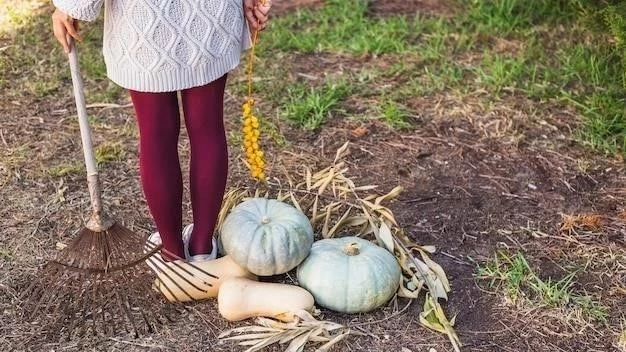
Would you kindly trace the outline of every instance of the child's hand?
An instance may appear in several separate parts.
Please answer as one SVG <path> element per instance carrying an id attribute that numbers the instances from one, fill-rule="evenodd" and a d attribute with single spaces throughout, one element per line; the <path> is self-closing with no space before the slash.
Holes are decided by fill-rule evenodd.
<path id="1" fill-rule="evenodd" d="M 271 0 L 244 0 L 244 12 L 250 28 L 255 31 L 260 31 L 264 29 L 267 23 L 269 11 L 272 5 Z"/>
<path id="2" fill-rule="evenodd" d="M 62 45 L 66 54 L 70 53 L 69 52 L 70 44 L 70 38 L 74 38 L 75 40 L 82 41 L 82 39 L 78 31 L 79 28 L 78 21 L 58 9 L 56 9 L 52 15 L 53 29 L 54 34 L 56 38 Z"/>

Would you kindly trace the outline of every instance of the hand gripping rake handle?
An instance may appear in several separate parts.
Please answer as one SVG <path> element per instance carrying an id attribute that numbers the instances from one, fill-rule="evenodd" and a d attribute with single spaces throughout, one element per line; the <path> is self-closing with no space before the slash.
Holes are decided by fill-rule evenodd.
<path id="1" fill-rule="evenodd" d="M 85 162 L 87 173 L 87 178 L 92 208 L 92 215 L 86 226 L 92 231 L 99 232 L 105 231 L 113 225 L 113 221 L 104 214 L 101 197 L 101 186 L 96 165 L 96 161 L 94 155 L 90 128 L 87 115 L 87 111 L 84 94 L 82 77 L 80 71 L 78 56 L 76 45 L 71 40 L 70 47 L 69 60 L 74 93 L 80 129 Z"/>

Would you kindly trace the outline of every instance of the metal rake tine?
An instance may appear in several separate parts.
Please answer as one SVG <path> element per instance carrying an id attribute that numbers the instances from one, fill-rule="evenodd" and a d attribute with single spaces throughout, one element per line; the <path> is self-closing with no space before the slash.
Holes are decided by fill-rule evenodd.
<path id="1" fill-rule="evenodd" d="M 134 317 L 132 315 L 132 308 L 129 302 L 128 297 L 124 297 L 123 301 L 126 313 L 131 323 L 135 337 L 139 337 L 140 334 L 134 321 Z M 142 319 L 148 328 L 146 329 L 150 332 L 154 331 L 153 327 L 150 323 L 149 319 L 146 317 L 145 312 L 141 309 L 139 309 L 141 314 Z M 126 271 L 121 271 L 122 277 L 123 275 L 127 282 L 128 280 Z M 119 295 L 119 293 L 115 293 Z"/>
<path id="2" fill-rule="evenodd" d="M 66 319 L 68 318 L 66 317 L 70 317 L 70 321 L 74 321 L 77 319 L 73 319 L 75 314 L 75 307 L 74 307 L 70 304 L 66 304 L 64 305 L 63 306 L 63 318 Z M 69 338 L 74 330 L 74 324 L 70 322 L 71 323 L 65 326 L 68 326 L 68 330 L 67 332 Z M 57 321 L 61 319 L 62 318 L 57 318 Z"/>
<path id="3" fill-rule="evenodd" d="M 176 301 L 180 303 L 180 301 L 176 295 L 172 291 L 159 276 L 158 274 L 156 278 L 167 291 Z M 162 272 L 160 268 L 158 267 L 153 263 L 152 262 L 153 258 L 152 257 L 148 258 L 148 259 L 155 268 L 157 271 Z M 163 272 L 163 273 L 169 280 L 173 282 L 177 285 L 167 273 Z M 159 292 L 163 293 L 160 288 L 161 287 L 155 287 L 153 283 L 152 288 L 155 289 L 159 290 Z M 181 288 L 181 289 L 189 298 L 193 299 L 186 291 Z"/>
<path id="4" fill-rule="evenodd" d="M 160 286 L 164 287 L 169 293 L 176 301 L 176 302 L 181 303 L 181 302 L 179 299 L 171 290 L 165 283 L 163 280 L 158 277 L 157 276 L 157 280 L 162 284 Z M 160 287 L 155 288 L 158 289 L 162 294 Z M 188 293 L 187 295 L 189 296 Z"/>
<path id="5" fill-rule="evenodd" d="M 92 314 L 94 323 L 95 332 L 97 333 L 97 328 L 99 317 L 100 319 L 105 336 L 107 334 L 106 313 L 106 302 L 104 293 L 102 291 L 102 287 L 106 282 L 106 280 L 101 280 L 101 276 L 97 275 L 98 281 L 94 285 L 94 302 L 99 303 Z M 98 233 L 98 244 L 102 251 L 102 258 L 104 265 L 104 275 L 107 275 L 111 264 L 110 252 L 111 252 L 109 243 L 107 233 Z"/>
<path id="6" fill-rule="evenodd" d="M 180 303 L 180 301 L 178 298 L 158 275 L 157 274 L 157 278 L 156 278 L 175 300 Z M 181 288 L 182 291 L 189 297 L 193 299 L 186 291 Z M 173 280 L 165 273 L 164 273 L 168 279 L 173 282 Z M 162 293 L 161 289 L 153 286 L 153 288 L 157 289 Z M 160 271 L 160 267 L 159 269 L 155 264 L 155 269 L 156 269 Z M 160 258 L 162 262 L 162 260 L 158 254 L 153 257 L 155 257 L 159 256 L 159 260 Z M 150 261 L 154 258 L 151 257 L 147 259 Z"/>
<path id="7" fill-rule="evenodd" d="M 166 266 L 166 268 L 167 268 L 177 276 L 187 283 L 195 289 L 201 292 L 206 293 L 208 291 L 200 287 L 189 280 L 189 279 L 173 268 L 170 268 Z M 176 284 L 182 291 L 182 289 L 172 278 L 172 276 L 170 276 L 166 273 L 162 271 L 168 279 Z M 168 285 L 162 280 L 161 279 L 162 284 L 167 287 Z M 208 284 L 207 283 L 203 281 L 204 284 Z"/>
<path id="8" fill-rule="evenodd" d="M 191 262 L 187 262 L 190 266 L 204 274 L 217 280 L 219 280 L 219 277 L 215 275 L 210 273 L 196 265 Z M 206 285 L 212 286 L 212 284 L 205 282 Z"/>
<path id="9" fill-rule="evenodd" d="M 61 279 L 59 280 L 62 276 L 59 277 L 60 272 L 56 271 L 54 275 L 57 279 L 53 286 L 52 290 L 44 290 L 43 288 L 39 288 L 42 293 L 38 299 L 35 305 L 31 310 L 29 314 L 31 317 L 37 314 L 40 309 L 42 305 L 53 305 L 58 298 L 53 295 L 52 292 L 58 292 L 62 285 Z"/>
<path id="10" fill-rule="evenodd" d="M 126 238 L 128 238 L 130 242 L 135 242 L 133 243 L 144 241 L 146 240 L 145 237 L 131 230 L 126 228 L 125 234 L 126 236 Z"/>
<path id="11" fill-rule="evenodd" d="M 219 279 L 219 277 L 210 273 L 207 272 L 203 269 L 199 267 L 191 262 L 186 262 L 188 265 L 206 275 L 215 279 Z M 195 277 L 196 275 L 192 273 L 178 263 L 174 262 L 172 262 L 173 265 L 179 268 L 179 269 L 192 276 Z M 211 287 L 213 286 L 212 284 L 203 280 L 203 283 Z"/>
<path id="12" fill-rule="evenodd" d="M 100 275 L 98 274 L 92 285 L 92 304 L 88 305 L 92 308 L 91 309 L 92 328 L 93 328 L 92 334 L 95 336 L 97 333 L 97 312 L 94 308 L 94 304 L 93 303 L 97 302 L 97 296 L 98 290 L 100 283 L 97 281 L 100 280 Z"/>
<path id="13" fill-rule="evenodd" d="M 162 244 L 157 244 L 148 240 L 144 243 L 144 249 L 148 251 L 148 253 L 155 253 L 160 249 L 162 249 Z M 183 258 L 179 258 L 177 259 L 181 259 Z"/>
<path id="14" fill-rule="evenodd" d="M 108 251 L 109 251 L 108 255 L 108 259 L 111 267 L 119 266 L 117 263 L 124 262 L 126 258 L 124 256 L 119 250 L 121 248 L 128 248 L 123 245 L 124 235 L 119 233 L 116 231 L 110 231 L 108 236 L 107 243 L 109 246 Z M 116 248 L 118 250 L 112 250 L 112 248 Z"/>
<path id="15" fill-rule="evenodd" d="M 77 332 L 78 335 L 83 336 L 87 331 L 89 323 L 88 321 L 91 317 L 92 324 L 92 328 L 95 334 L 96 328 L 95 322 L 96 318 L 95 313 L 93 308 L 88 312 L 86 311 L 91 307 L 93 307 L 95 301 L 96 288 L 96 284 L 99 274 L 94 277 L 96 277 L 87 289 L 84 290 L 83 299 L 81 299 L 82 303 L 82 307 L 76 311 L 80 316 L 80 322 L 76 323 L 75 326 L 78 331 Z"/>
<path id="16" fill-rule="evenodd" d="M 210 273 L 189 261 L 185 261 L 187 264 L 196 270 L 205 275 L 215 279 L 219 279 L 219 277 L 215 275 Z M 189 276 L 196 277 L 196 275 L 188 270 L 178 263 L 173 261 L 168 263 L 170 263 L 189 275 Z M 169 255 L 170 255 L 178 260 L 184 260 L 176 255 L 164 249 L 160 249 Z M 158 257 L 158 259 L 161 263 L 165 263 L 160 256 L 155 255 L 152 257 Z M 203 283 L 211 287 L 213 286 L 212 284 L 203 280 Z M 150 243 L 154 245 L 151 241 Z"/>
<path id="17" fill-rule="evenodd" d="M 152 262 L 154 259 L 164 265 L 164 267 L 169 269 L 170 270 L 179 277 L 196 289 L 202 292 L 207 292 L 207 291 L 199 287 L 190 281 L 179 272 L 171 268 L 170 269 L 168 264 L 171 264 L 179 268 L 186 273 L 188 273 L 190 276 L 195 277 L 196 276 L 183 268 L 178 263 L 174 262 L 166 262 L 159 256 L 155 256 L 149 259 Z M 208 283 L 204 282 L 204 279 L 202 282 L 207 285 L 211 286 L 213 286 Z M 167 277 L 170 279 L 171 281 L 171 277 Z"/>
<path id="18" fill-rule="evenodd" d="M 142 318 L 147 329 L 148 333 L 152 333 L 156 331 L 156 325 L 151 323 L 149 318 L 146 316 L 146 312 L 142 309 L 138 309 L 140 312 Z M 140 335 L 139 330 L 135 330 L 135 336 L 137 339 Z"/>
<path id="19" fill-rule="evenodd" d="M 136 336 L 137 334 L 137 329 L 128 304 L 127 300 L 122 299 L 122 297 L 120 296 L 118 291 L 116 289 L 115 293 L 116 297 L 116 300 L 121 311 L 122 311 L 126 314 L 123 315 L 127 318 Z M 128 328 L 129 327 L 125 326 L 125 329 L 128 333 Z"/>
<path id="20" fill-rule="evenodd" d="M 160 246 L 162 245 L 160 245 L 155 243 L 149 240 L 146 240 L 144 246 L 145 249 L 151 250 L 156 248 Z"/>
<path id="21" fill-rule="evenodd" d="M 180 260 L 184 261 L 185 259 L 173 253 L 162 247 L 160 249 L 161 253 L 164 253 L 168 255 L 176 260 Z"/>
<path id="22" fill-rule="evenodd" d="M 111 259 L 112 261 L 111 249 L 109 239 L 109 237 L 106 232 L 102 234 L 101 234 L 99 243 L 102 249 L 103 255 L 103 261 L 105 264 L 105 273 L 108 273 L 109 268 L 113 265 L 112 264 Z"/>
<path id="23" fill-rule="evenodd" d="M 22 301 L 26 300 L 27 297 L 31 297 L 37 293 L 43 291 L 41 283 L 41 278 L 37 278 L 32 280 L 28 287 L 18 296 L 19 300 Z M 50 267 L 50 263 L 47 263 L 41 268 L 44 275 L 55 276 L 56 272 L 47 273 L 47 270 L 53 270 L 55 269 Z"/>
<path id="24" fill-rule="evenodd" d="M 105 335 L 107 334 L 108 329 L 107 329 L 106 310 L 107 303 L 106 294 L 102 292 L 102 287 L 105 283 L 99 283 L 101 284 L 97 286 L 98 297 L 98 301 L 100 302 L 99 308 L 100 310 L 99 314 L 101 319 L 102 325 L 103 330 Z M 115 324 L 111 324 L 113 328 Z"/>
<path id="25" fill-rule="evenodd" d="M 86 320 L 86 316 L 85 312 L 88 306 L 86 297 L 81 304 L 76 305 L 68 302 L 67 306 L 68 308 L 66 311 L 66 317 L 69 317 L 70 321 L 68 333 L 68 340 L 71 339 L 73 333 L 80 335 L 81 331 L 80 327 Z M 77 314 L 79 315 L 77 318 Z"/>
<path id="26" fill-rule="evenodd" d="M 195 300 L 192 296 L 175 281 L 172 278 L 169 274 L 160 268 L 154 263 L 155 259 L 153 259 L 157 256 L 155 256 L 148 259 L 154 266 L 157 270 L 165 276 L 186 295 L 192 300 Z M 173 270 L 171 271 L 173 272 L 185 281 L 187 282 L 195 288 L 202 292 L 206 292 L 206 290 L 201 290 L 203 289 L 198 288 L 177 272 Z M 162 259 L 158 259 L 162 262 L 160 263 L 165 263 Z M 167 287 L 169 286 L 165 284 L 162 280 L 164 286 Z"/>
<path id="27" fill-rule="evenodd" d="M 116 324 L 116 319 L 122 312 L 118 312 L 119 306 L 118 308 L 116 304 L 115 306 L 115 302 L 107 301 L 108 305 L 107 311 L 109 316 L 109 321 L 111 326 L 111 330 L 113 335 L 118 335 L 118 332 L 119 324 Z M 110 295 L 108 299 L 111 300 L 116 301 L 116 299 L 114 295 Z M 117 288 L 115 286 L 113 289 L 113 293 L 117 292 Z M 108 314 L 105 314 L 105 318 L 106 316 Z"/>
<path id="28" fill-rule="evenodd" d="M 210 273 L 196 265 L 192 262 L 186 261 L 186 263 L 201 273 L 217 280 L 219 277 L 215 275 Z M 149 240 L 145 242 L 149 245 L 144 246 L 150 251 L 159 246 Z M 191 276 L 196 276 L 190 272 L 179 264 L 174 262 L 170 262 L 183 271 Z M 172 253 L 162 248 L 161 250 L 166 252 L 167 254 L 172 256 L 178 259 L 183 260 L 183 259 Z M 205 281 L 203 283 L 212 287 L 212 284 Z"/>
<path id="29" fill-rule="evenodd" d="M 168 262 L 171 264 L 182 271 L 189 275 L 189 276 L 196 277 L 196 275 L 195 275 L 186 269 L 181 265 L 179 263 L 173 262 Z M 205 292 L 207 291 L 205 290 L 200 289 L 181 275 L 178 272 L 177 275 L 190 284 L 196 288 Z M 211 287 L 213 285 L 203 280 L 202 281 L 203 283 Z M 175 272 L 177 271 L 172 270 Z"/>
<path id="30" fill-rule="evenodd" d="M 159 250 L 162 250 L 162 244 L 157 244 L 148 240 L 144 242 L 144 250 L 148 251 L 147 252 L 146 254 L 153 255 L 157 254 Z M 176 256 L 174 256 L 178 259 L 183 259 Z"/>
<path id="31" fill-rule="evenodd" d="M 79 307 L 73 307 L 72 311 L 72 317 L 70 326 L 70 330 L 73 332 L 75 329 L 79 329 L 78 330 L 77 334 L 80 334 L 80 326 L 83 326 L 87 318 L 85 311 L 86 310 L 88 305 L 87 303 L 88 299 L 86 298 L 88 296 L 85 296 L 85 297 L 82 301 L 82 305 L 79 305 Z M 81 316 L 79 318 L 75 317 L 76 313 L 77 313 Z M 67 336 L 71 337 L 71 335 Z M 79 321 L 80 318 L 80 323 Z"/>

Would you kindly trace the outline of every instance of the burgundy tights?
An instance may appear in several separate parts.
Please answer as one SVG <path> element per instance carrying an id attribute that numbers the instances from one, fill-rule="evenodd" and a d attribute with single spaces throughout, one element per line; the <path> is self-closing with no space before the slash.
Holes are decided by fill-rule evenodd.
<path id="1" fill-rule="evenodd" d="M 140 164 L 140 173 L 144 194 L 162 240 L 165 253 L 171 253 L 168 257 L 185 257 L 181 235 L 182 227 L 182 197 L 183 189 L 182 176 L 178 152 L 178 140 L 180 128 L 180 119 L 177 92 L 151 93 L 130 91 L 137 118 L 140 136 L 139 154 Z M 186 128 L 190 141 L 191 152 L 190 163 L 190 188 L 194 225 L 189 245 L 189 250 L 191 255 L 212 253 L 212 238 L 226 185 L 228 162 L 227 146 L 223 118 L 223 99 L 226 80 L 226 75 L 219 79 L 204 86 L 183 90 L 181 94 Z"/>

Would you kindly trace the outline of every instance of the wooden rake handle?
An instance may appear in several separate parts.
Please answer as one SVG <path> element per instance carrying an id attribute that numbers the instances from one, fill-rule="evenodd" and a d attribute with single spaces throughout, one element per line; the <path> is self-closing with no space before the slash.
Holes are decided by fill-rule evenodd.
<path id="1" fill-rule="evenodd" d="M 113 222 L 104 214 L 103 209 L 101 195 L 101 187 L 94 155 L 91 130 L 89 124 L 84 93 L 84 87 L 83 80 L 81 75 L 77 48 L 73 40 L 70 40 L 70 46 L 69 61 L 73 86 L 74 95 L 77 111 L 81 135 L 85 164 L 87 172 L 87 178 L 93 213 L 87 225 L 88 228 L 96 232 L 101 232 L 106 230 L 112 226 Z"/>

